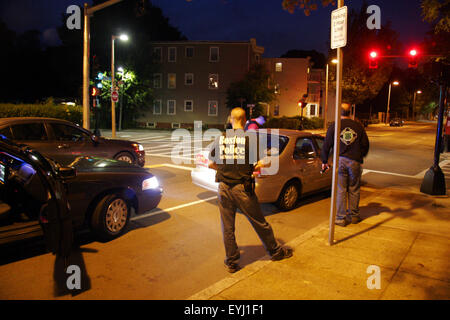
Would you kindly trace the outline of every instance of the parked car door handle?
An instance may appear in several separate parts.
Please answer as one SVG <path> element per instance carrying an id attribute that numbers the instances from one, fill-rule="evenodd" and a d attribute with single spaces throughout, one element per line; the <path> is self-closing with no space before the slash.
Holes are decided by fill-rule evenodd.
<path id="1" fill-rule="evenodd" d="M 61 144 L 63 145 L 58 145 L 58 149 L 66 149 L 70 147 L 70 146 L 66 144 Z"/>

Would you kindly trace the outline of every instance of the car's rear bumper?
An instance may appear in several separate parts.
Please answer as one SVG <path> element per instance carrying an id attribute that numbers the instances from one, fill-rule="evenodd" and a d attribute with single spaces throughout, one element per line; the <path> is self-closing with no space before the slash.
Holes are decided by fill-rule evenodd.
<path id="1" fill-rule="evenodd" d="M 151 210 L 157 207 L 161 200 L 163 192 L 162 188 L 156 188 L 158 189 L 153 189 L 142 191 L 137 195 L 138 203 L 137 214 L 142 214 Z"/>
<path id="2" fill-rule="evenodd" d="M 137 161 L 136 161 L 139 166 L 144 167 L 145 163 L 145 151 L 140 151 L 136 153 Z"/>

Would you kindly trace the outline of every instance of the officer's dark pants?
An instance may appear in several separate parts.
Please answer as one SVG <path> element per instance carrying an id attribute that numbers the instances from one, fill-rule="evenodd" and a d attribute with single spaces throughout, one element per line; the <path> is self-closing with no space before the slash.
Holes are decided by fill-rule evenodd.
<path id="1" fill-rule="evenodd" d="M 361 165 L 359 162 L 343 157 L 339 157 L 338 179 L 337 202 L 337 213 L 336 220 L 342 220 L 346 218 L 346 216 L 351 217 L 359 217 L 360 186 L 362 170 Z M 347 208 L 347 202 L 348 204 L 348 211 Z"/>
<path id="2" fill-rule="evenodd" d="M 225 263 L 228 265 L 233 263 L 237 263 L 240 257 L 239 251 L 235 237 L 235 219 L 237 207 L 246 216 L 257 233 L 264 245 L 267 252 L 271 255 L 275 254 L 281 248 L 275 239 L 273 231 L 271 227 L 264 217 L 261 210 L 257 197 L 254 193 L 246 192 L 243 184 L 239 184 L 230 186 L 222 182 L 219 185 L 219 208 L 221 216 L 223 236 L 226 254 L 226 258 Z"/>

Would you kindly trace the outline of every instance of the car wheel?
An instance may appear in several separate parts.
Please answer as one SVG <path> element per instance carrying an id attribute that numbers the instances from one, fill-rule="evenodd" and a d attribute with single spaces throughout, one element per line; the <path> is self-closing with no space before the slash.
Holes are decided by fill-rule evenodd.
<path id="1" fill-rule="evenodd" d="M 126 200 L 123 197 L 116 194 L 112 194 L 104 197 L 97 205 L 93 213 L 91 221 L 91 226 L 95 234 L 103 240 L 112 240 L 122 234 L 129 220 L 130 214 L 130 207 Z"/>
<path id="2" fill-rule="evenodd" d="M 284 187 L 280 194 L 277 204 L 278 208 L 284 211 L 288 211 L 293 209 L 297 203 L 299 198 L 300 198 L 300 188 L 298 184 L 294 182 L 288 182 Z"/>
<path id="3" fill-rule="evenodd" d="M 115 156 L 115 160 L 123 161 L 129 163 L 134 164 L 134 158 L 130 153 L 126 152 L 121 152 Z"/>

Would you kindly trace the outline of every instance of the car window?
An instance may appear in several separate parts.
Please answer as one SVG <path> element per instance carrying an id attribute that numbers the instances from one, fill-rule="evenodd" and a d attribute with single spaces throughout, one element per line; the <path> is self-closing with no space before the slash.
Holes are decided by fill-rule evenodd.
<path id="1" fill-rule="evenodd" d="M 309 138 L 299 138 L 296 142 L 295 151 L 300 153 L 301 154 L 305 154 L 309 156 L 310 157 L 315 157 L 316 155 L 315 149 L 312 140 Z"/>
<path id="2" fill-rule="evenodd" d="M 26 123 L 24 124 L 17 124 L 11 126 L 12 133 L 15 140 L 38 141 L 44 141 L 48 139 L 43 123 Z"/>
<path id="3" fill-rule="evenodd" d="M 63 124 L 54 123 L 50 123 L 53 130 L 54 134 L 56 140 L 61 141 L 83 141 L 88 139 L 89 137 L 90 136 L 83 131 L 75 127 Z"/>
<path id="4" fill-rule="evenodd" d="M 9 126 L 6 127 L 1 129 L 0 130 L 0 135 L 2 135 L 9 139 L 13 139 L 12 138 L 11 130 Z"/>
<path id="5" fill-rule="evenodd" d="M 320 150 L 322 150 L 324 141 L 324 138 L 319 137 L 315 137 L 316 142 L 319 149 Z"/>
<path id="6" fill-rule="evenodd" d="M 264 152 L 265 155 L 270 155 L 274 156 L 277 155 L 281 155 L 285 148 L 289 140 L 289 138 L 285 136 L 279 136 L 268 134 L 259 134 L 259 138 L 262 139 L 266 139 L 267 143 L 267 147 L 265 151 Z M 272 145 L 272 139 L 273 139 L 276 145 Z M 278 140 L 275 138 L 278 137 Z"/>

